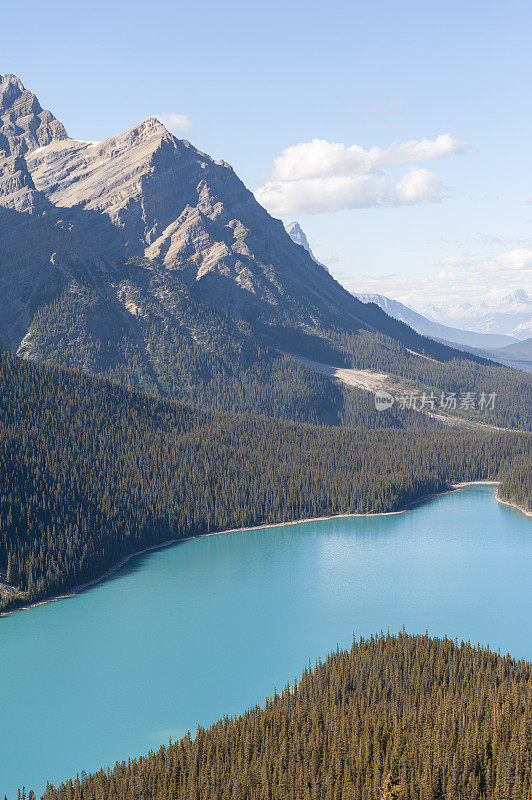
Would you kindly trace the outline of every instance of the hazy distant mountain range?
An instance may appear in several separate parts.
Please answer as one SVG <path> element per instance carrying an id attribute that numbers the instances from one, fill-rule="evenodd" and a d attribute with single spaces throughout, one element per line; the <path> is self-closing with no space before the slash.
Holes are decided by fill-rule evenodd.
<path id="1" fill-rule="evenodd" d="M 359 293 L 353 292 L 354 296 L 366 303 L 373 302 L 391 316 L 406 323 L 425 336 L 442 339 L 469 346 L 489 349 L 502 347 L 532 335 L 532 300 L 525 289 L 517 289 L 511 294 L 497 301 L 487 302 L 483 301 L 475 305 L 471 303 L 463 303 L 458 305 L 429 303 L 417 311 L 398 301 L 380 294 Z M 315 256 L 311 249 L 306 235 L 298 222 L 294 221 L 285 226 L 288 233 L 294 242 L 304 248 L 315 262 L 327 269 Z"/>
<path id="2" fill-rule="evenodd" d="M 315 362 L 378 370 L 444 387 L 480 379 L 482 358 L 464 354 L 422 336 L 375 305 L 363 303 L 343 288 L 311 255 L 305 236 L 292 225 L 291 235 L 262 208 L 226 162 L 217 161 L 169 133 L 154 117 L 126 132 L 95 143 L 70 139 L 62 125 L 13 74 L 0 77 L 0 344 L 19 355 L 81 368 L 143 389 L 201 405 L 255 411 L 293 418 L 332 423 L 358 419 L 359 407 L 340 386 L 286 354 L 309 358 Z M 447 363 L 460 358 L 460 371 Z"/>
<path id="3" fill-rule="evenodd" d="M 502 347 L 515 341 L 514 337 L 498 334 L 488 334 L 456 328 L 436 321 L 425 316 L 400 302 L 379 294 L 355 294 L 357 298 L 366 303 L 374 303 L 391 316 L 406 323 L 424 335 L 439 339 L 446 339 L 455 343 L 479 348 Z"/>
<path id="4" fill-rule="evenodd" d="M 483 333 L 510 335 L 521 339 L 532 335 L 532 299 L 523 287 L 496 301 L 482 301 L 476 304 L 464 303 L 459 305 L 431 303 L 421 307 L 420 311 L 432 320 Z"/>
<path id="5" fill-rule="evenodd" d="M 449 344 L 465 348 L 470 352 L 487 357 L 514 368 L 532 371 L 532 337 L 522 339 L 498 333 L 484 333 L 456 328 L 440 323 L 421 314 L 398 301 L 376 294 L 356 294 L 363 302 L 376 304 L 391 316 L 408 324 L 418 332 L 424 335 Z M 529 301 L 525 291 L 511 296 L 522 305 Z M 507 299 L 501 306 L 505 309 L 501 314 L 506 315 L 506 310 L 511 303 L 511 299 Z M 491 311 L 492 321 L 496 320 L 496 311 Z M 498 326 L 503 328 L 503 321 L 499 320 Z"/>

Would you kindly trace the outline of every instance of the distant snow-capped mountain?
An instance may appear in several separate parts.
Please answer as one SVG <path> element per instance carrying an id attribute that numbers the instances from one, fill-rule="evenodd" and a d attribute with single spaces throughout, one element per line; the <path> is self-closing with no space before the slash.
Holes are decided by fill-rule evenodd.
<path id="1" fill-rule="evenodd" d="M 515 342 L 517 338 L 507 335 L 476 332 L 453 327 L 434 320 L 395 300 L 379 294 L 355 294 L 357 298 L 366 303 L 373 302 L 391 316 L 406 323 L 419 333 L 432 338 L 446 340 L 462 345 L 477 348 L 498 348 L 507 346 Z"/>
<path id="2" fill-rule="evenodd" d="M 374 303 L 391 316 L 407 324 L 419 333 L 442 342 L 446 343 L 517 369 L 532 372 L 532 336 L 523 340 L 517 337 L 492 333 L 482 333 L 464 330 L 439 323 L 428 318 L 396 300 L 377 294 L 359 294 L 355 296 L 363 302 Z"/>
<path id="3" fill-rule="evenodd" d="M 285 228 L 292 240 L 294 242 L 304 248 L 308 253 L 314 262 L 322 267 L 327 271 L 328 271 L 327 267 L 318 260 L 314 255 L 311 249 L 306 235 L 297 221 L 286 224 Z"/>
<path id="4" fill-rule="evenodd" d="M 419 308 L 420 312 L 433 321 L 480 333 L 509 335 L 519 338 L 525 338 L 532 335 L 532 299 L 525 289 L 521 288 L 497 301 L 483 301 L 477 304 L 467 303 L 456 305 L 450 303 L 446 304 L 427 304 Z"/>

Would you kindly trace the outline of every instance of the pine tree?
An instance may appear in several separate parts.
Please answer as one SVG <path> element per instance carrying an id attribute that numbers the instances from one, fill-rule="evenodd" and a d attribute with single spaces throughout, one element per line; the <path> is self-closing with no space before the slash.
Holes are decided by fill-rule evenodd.
<path id="1" fill-rule="evenodd" d="M 380 800 L 400 800 L 402 794 L 401 785 L 399 779 L 393 777 L 392 773 L 388 773 L 385 780 L 382 785 L 380 791 Z"/>

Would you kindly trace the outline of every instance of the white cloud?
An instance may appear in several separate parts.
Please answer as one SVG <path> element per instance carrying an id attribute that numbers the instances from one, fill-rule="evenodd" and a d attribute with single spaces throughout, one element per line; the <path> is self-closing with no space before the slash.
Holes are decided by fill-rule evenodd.
<path id="1" fill-rule="evenodd" d="M 186 115 L 180 114 L 173 112 L 156 114 L 157 119 L 172 133 L 185 132 L 190 131 L 192 124 Z"/>
<path id="2" fill-rule="evenodd" d="M 463 153 L 467 148 L 467 143 L 457 140 L 447 133 L 439 135 L 434 141 L 424 138 L 420 140 L 413 140 L 400 144 L 394 144 L 386 149 L 373 148 L 369 153 L 377 152 L 380 164 L 399 164 L 421 162 L 434 159 L 442 156 Z"/>
<path id="3" fill-rule="evenodd" d="M 450 257 L 446 257 L 441 259 L 439 263 L 441 266 L 448 267 L 455 267 L 464 264 L 464 258 L 460 256 L 452 256 Z"/>
<path id="4" fill-rule="evenodd" d="M 392 196 L 396 205 L 411 205 L 426 201 L 434 202 L 438 202 L 442 199 L 443 187 L 442 181 L 438 175 L 424 168 L 413 167 L 396 183 L 394 192 Z"/>
<path id="5" fill-rule="evenodd" d="M 493 261 L 489 262 L 484 262 L 484 269 L 492 271 L 501 271 L 528 270 L 532 269 L 532 250 L 520 248 L 522 249 L 513 249 L 503 254 Z"/>
<path id="6" fill-rule="evenodd" d="M 441 200 L 443 187 L 440 177 L 424 168 L 412 167 L 395 182 L 384 168 L 430 160 L 441 156 L 463 152 L 467 145 L 446 133 L 433 140 L 425 139 L 396 143 L 387 148 L 375 147 L 367 150 L 358 145 L 349 146 L 321 139 L 300 143 L 287 148 L 275 159 L 273 168 L 264 185 L 254 191 L 258 201 L 274 214 L 331 212 L 344 209 L 370 207 L 381 205 L 409 205 L 425 201 L 436 202 Z"/>
<path id="7" fill-rule="evenodd" d="M 354 145 L 348 148 L 343 143 L 335 143 L 320 139 L 315 139 L 310 142 L 300 143 L 287 148 L 274 161 L 274 167 L 269 179 L 276 181 L 292 181 L 316 178 L 335 177 L 345 177 L 366 174 L 372 170 L 373 165 L 369 152 L 358 146 Z"/>
<path id="8" fill-rule="evenodd" d="M 320 178 L 310 178 L 292 181 L 269 181 L 255 192 L 257 200 L 272 213 L 280 215 L 295 213 L 323 213 L 332 212 L 342 209 L 365 208 L 374 206 L 378 203 L 384 187 L 382 179 L 371 176 L 358 175 L 354 176 L 332 176 Z"/>
<path id="9" fill-rule="evenodd" d="M 441 259 L 440 266 L 445 268 L 417 276 L 414 281 L 411 274 L 407 275 L 365 276 L 354 285 L 349 285 L 350 290 L 360 293 L 377 293 L 392 297 L 422 312 L 429 313 L 434 304 L 439 307 L 446 306 L 460 308 L 469 303 L 476 305 L 480 303 L 487 306 L 493 303 L 498 303 L 513 292 L 523 289 L 532 295 L 532 249 L 515 249 L 503 252 L 488 260 L 484 260 L 452 256 Z"/>

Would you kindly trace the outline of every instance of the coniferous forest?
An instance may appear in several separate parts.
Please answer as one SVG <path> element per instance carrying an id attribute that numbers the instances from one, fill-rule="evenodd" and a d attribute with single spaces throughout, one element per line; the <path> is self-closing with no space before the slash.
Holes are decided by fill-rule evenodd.
<path id="1" fill-rule="evenodd" d="M 529 454 L 525 454 L 515 459 L 513 466 L 505 472 L 503 481 L 499 487 L 498 494 L 501 500 L 509 501 L 521 508 L 528 511 L 532 510 L 532 460 Z"/>
<path id="2" fill-rule="evenodd" d="M 1 433 L 0 444 L 0 569 L 5 577 L 0 609 L 5 610 L 62 592 L 99 577 L 129 553 L 175 538 L 220 530 L 343 513 L 368 513 L 399 510 L 415 499 L 448 488 L 453 482 L 500 479 L 503 496 L 527 505 L 530 498 L 530 461 L 532 434 L 500 431 L 411 430 L 316 427 L 245 415 L 215 414 L 137 393 L 104 380 L 25 361 L 3 353 L 0 358 Z"/>
<path id="3" fill-rule="evenodd" d="M 331 381 L 281 353 L 288 351 L 324 364 L 384 372 L 421 391 L 459 394 L 465 390 L 497 394 L 497 403 L 480 413 L 458 407 L 451 413 L 502 427 L 532 430 L 532 388 L 528 375 L 453 349 L 419 335 L 400 322 L 404 343 L 385 333 L 347 332 L 326 326 L 317 328 L 312 334 L 290 324 L 282 315 L 272 317 L 269 324 L 253 325 L 196 305 L 190 296 L 174 298 L 180 326 L 168 320 L 145 326 L 146 348 L 140 348 L 138 338 L 120 331 L 107 340 L 102 334 L 108 329 L 102 316 L 105 302 L 90 290 L 77 288 L 34 315 L 31 341 L 39 359 L 66 367 L 83 369 L 134 388 L 180 402 L 224 412 L 233 411 L 262 414 L 292 421 L 339 425 L 435 427 L 429 417 L 394 408 L 384 419 L 376 413 L 365 392 Z M 194 338 L 183 332 L 190 325 L 196 332 Z M 140 268 L 128 263 L 127 273 Z M 380 322 L 391 323 L 383 314 Z"/>
<path id="4" fill-rule="evenodd" d="M 301 680 L 267 701 L 263 710 L 257 707 L 236 718 L 228 718 L 147 755 L 89 775 L 83 774 L 56 787 L 48 785 L 43 800 L 289 800 L 526 800 L 532 799 L 532 665 L 462 643 L 402 633 L 353 642 L 351 651 L 337 651 L 304 672 Z"/>

